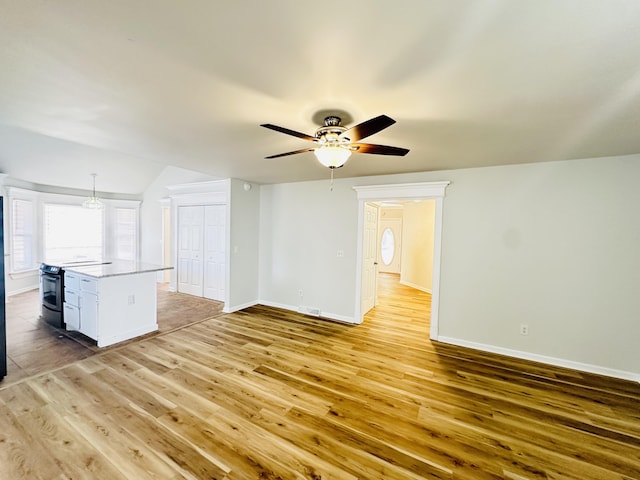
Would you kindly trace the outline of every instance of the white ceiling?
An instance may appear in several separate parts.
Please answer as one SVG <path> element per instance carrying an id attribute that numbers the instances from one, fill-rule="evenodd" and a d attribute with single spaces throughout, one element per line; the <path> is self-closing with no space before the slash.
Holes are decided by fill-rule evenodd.
<path id="1" fill-rule="evenodd" d="M 363 1 L 115 0 L 0 0 L 0 172 L 34 183 L 79 188 L 90 187 L 92 171 L 97 173 L 99 191 L 139 194 L 168 164 L 220 177 L 236 177 L 261 184 L 327 178 L 329 174 L 309 153 L 265 161 L 264 156 L 311 146 L 303 140 L 258 127 L 268 122 L 313 135 L 318 110 L 346 110 L 355 124 L 384 113 L 398 122 L 365 141 L 410 148 L 406 158 L 356 154 L 335 174 L 345 177 L 640 153 L 640 0 L 429 0 Z"/>

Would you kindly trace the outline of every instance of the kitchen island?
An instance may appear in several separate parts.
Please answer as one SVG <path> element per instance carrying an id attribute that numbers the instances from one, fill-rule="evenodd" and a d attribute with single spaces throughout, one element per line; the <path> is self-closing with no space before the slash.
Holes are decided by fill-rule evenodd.
<path id="1" fill-rule="evenodd" d="M 90 265 L 64 266 L 64 318 L 67 330 L 77 331 L 96 341 L 98 347 L 104 347 L 149 333 L 157 330 L 157 297 L 156 272 L 173 268 L 133 261 L 113 261 Z"/>

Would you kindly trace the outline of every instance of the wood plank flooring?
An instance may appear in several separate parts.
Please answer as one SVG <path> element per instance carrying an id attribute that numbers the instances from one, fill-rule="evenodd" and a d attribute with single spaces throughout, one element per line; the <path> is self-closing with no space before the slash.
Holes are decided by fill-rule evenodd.
<path id="1" fill-rule="evenodd" d="M 106 351 L 0 389 L 0 478 L 5 479 L 416 479 L 481 479 L 627 480 L 640 478 L 640 384 L 632 383 L 430 342 L 428 338 L 429 295 L 399 284 L 395 275 L 382 275 L 379 304 L 359 326 L 342 325 L 260 305 Z"/>
<path id="2" fill-rule="evenodd" d="M 67 365 L 77 360 L 89 357 L 104 350 L 96 346 L 96 342 L 77 332 L 68 332 L 49 325 L 40 318 L 40 304 L 39 291 L 36 289 L 6 298 L 6 309 L 8 374 L 0 384 L 0 388 L 25 378 Z M 222 302 L 169 291 L 168 284 L 159 284 L 157 292 L 157 313 L 158 331 L 147 335 L 152 336 L 170 331 L 220 314 L 224 305 Z"/>

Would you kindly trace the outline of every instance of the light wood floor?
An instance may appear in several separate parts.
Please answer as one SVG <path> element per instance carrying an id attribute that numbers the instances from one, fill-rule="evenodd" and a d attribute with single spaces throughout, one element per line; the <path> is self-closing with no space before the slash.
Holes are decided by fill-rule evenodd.
<path id="1" fill-rule="evenodd" d="M 40 317 L 40 304 L 39 291 L 36 289 L 6 298 L 7 351 L 8 374 L 0 383 L 0 388 L 25 378 L 52 370 L 90 356 L 105 350 L 97 347 L 96 342 L 81 334 L 58 329 L 44 322 Z M 157 292 L 157 313 L 158 331 L 147 336 L 153 336 L 220 314 L 224 303 L 169 291 L 168 284 L 159 284 Z"/>
<path id="2" fill-rule="evenodd" d="M 633 383 L 432 343 L 428 339 L 429 295 L 398 284 L 395 275 L 382 276 L 381 303 L 360 326 L 347 326 L 262 306 L 224 315 L 86 358 L 65 367 L 24 380 L 0 390 L 0 479 L 180 479 L 474 479 L 574 479 L 640 479 L 640 385 Z"/>

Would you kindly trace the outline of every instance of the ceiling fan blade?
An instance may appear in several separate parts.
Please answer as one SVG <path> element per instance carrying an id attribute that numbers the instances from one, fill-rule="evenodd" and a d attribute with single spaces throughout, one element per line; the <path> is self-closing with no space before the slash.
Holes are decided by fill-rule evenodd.
<path id="1" fill-rule="evenodd" d="M 349 145 L 358 153 L 363 153 L 385 155 L 403 156 L 407 154 L 410 150 L 408 149 L 397 147 L 382 145 L 371 144 L 361 143 L 354 143 Z"/>
<path id="2" fill-rule="evenodd" d="M 272 130 L 290 135 L 310 141 L 317 141 L 316 137 L 311 136 L 303 133 L 291 130 L 286 128 L 271 124 L 261 124 L 261 126 Z"/>
<path id="3" fill-rule="evenodd" d="M 380 115 L 380 116 L 370 119 L 347 130 L 340 135 L 349 138 L 351 142 L 356 142 L 380 131 L 396 123 L 396 121 L 385 115 Z"/>
<path id="4" fill-rule="evenodd" d="M 306 152 L 313 151 L 316 149 L 314 148 L 305 148 L 307 149 L 302 149 L 294 151 L 283 153 L 265 157 L 265 159 L 271 159 L 286 156 L 302 153 Z"/>

